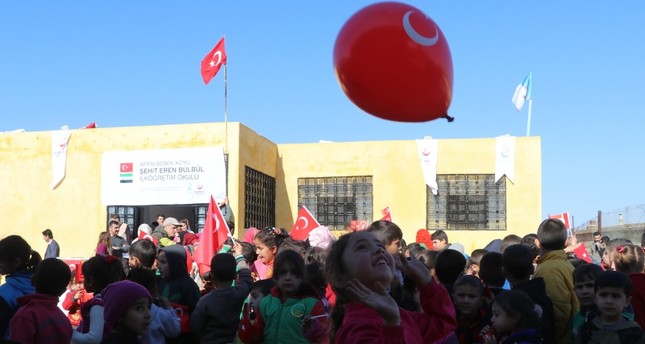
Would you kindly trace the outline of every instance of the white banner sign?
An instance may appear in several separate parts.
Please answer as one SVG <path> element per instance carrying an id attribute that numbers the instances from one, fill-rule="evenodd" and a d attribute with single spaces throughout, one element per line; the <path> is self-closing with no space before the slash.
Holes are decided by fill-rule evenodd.
<path id="1" fill-rule="evenodd" d="M 436 180 L 438 151 L 438 141 L 427 137 L 421 140 L 417 140 L 418 153 L 425 182 L 431 190 L 434 195 L 437 195 L 438 191 L 438 185 Z"/>
<path id="2" fill-rule="evenodd" d="M 495 182 L 499 181 L 502 176 L 506 175 L 510 182 L 514 184 L 515 150 L 515 136 L 504 135 L 496 138 L 496 150 L 495 173 Z"/>
<path id="3" fill-rule="evenodd" d="M 50 186 L 52 190 L 57 187 L 66 175 L 66 159 L 68 143 L 73 130 L 58 130 L 52 132 L 52 180 Z"/>
<path id="4" fill-rule="evenodd" d="M 226 194 L 226 177 L 223 148 L 219 147 L 125 151 L 105 152 L 102 157 L 101 180 L 101 200 L 104 205 L 137 205 L 190 204 L 209 203 L 211 194 L 218 201 L 223 199 Z"/>

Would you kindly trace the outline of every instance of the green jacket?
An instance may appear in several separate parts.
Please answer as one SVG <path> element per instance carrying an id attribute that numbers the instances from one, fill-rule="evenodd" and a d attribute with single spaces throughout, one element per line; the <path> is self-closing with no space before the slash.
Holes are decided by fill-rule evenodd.
<path id="1" fill-rule="evenodd" d="M 303 333 L 303 320 L 309 316 L 323 315 L 327 313 L 324 304 L 320 299 L 310 296 L 306 296 L 299 298 L 289 298 L 283 301 L 280 297 L 279 289 L 275 286 L 269 294 L 260 301 L 259 317 L 261 317 L 263 325 L 263 337 L 262 342 L 265 344 L 283 344 L 310 343 Z M 322 326 L 326 326 L 326 317 L 316 318 L 317 322 L 323 322 Z"/>

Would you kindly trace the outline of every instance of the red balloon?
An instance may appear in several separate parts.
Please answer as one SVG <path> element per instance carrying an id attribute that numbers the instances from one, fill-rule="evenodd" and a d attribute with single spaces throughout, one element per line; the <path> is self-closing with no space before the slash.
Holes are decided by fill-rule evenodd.
<path id="1" fill-rule="evenodd" d="M 443 33 L 434 21 L 417 8 L 406 4 L 393 2 L 385 2 L 368 6 L 355 13 L 342 27 L 336 39 L 333 55 L 334 69 L 341 88 L 352 102 L 366 112 L 380 118 L 403 122 L 423 122 L 442 117 L 452 120 L 447 114 L 452 95 L 453 72 L 451 55 L 447 41 Z"/>

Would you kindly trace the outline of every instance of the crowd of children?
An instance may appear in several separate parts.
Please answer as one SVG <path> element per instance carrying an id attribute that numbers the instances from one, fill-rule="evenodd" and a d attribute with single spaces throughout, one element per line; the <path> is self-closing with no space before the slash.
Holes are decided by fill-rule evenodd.
<path id="1" fill-rule="evenodd" d="M 405 246 L 402 228 L 390 221 L 376 221 L 366 229 L 334 238 L 323 226 L 307 241 L 294 241 L 286 230 L 271 227 L 247 230 L 242 241 L 229 241 L 211 260 L 207 270 L 200 272 L 190 255 L 199 248 L 186 232 L 181 240 L 158 241 L 148 234 L 123 245 L 129 251 L 112 254 L 113 238 L 102 232 L 94 256 L 79 264 L 68 265 L 58 258 L 42 259 L 21 236 L 13 235 L 0 239 L 0 274 L 6 277 L 0 289 L 0 340 L 18 343 L 422 343 L 482 343 L 491 344 L 530 343 L 645 343 L 645 256 L 643 248 L 623 238 L 605 241 L 595 265 L 575 258 L 569 245 L 580 245 L 569 239 L 563 223 L 549 218 L 523 239 L 513 234 L 465 254 L 462 244 L 450 243 L 446 231 L 418 230 L 415 242 Z M 176 226 L 174 218 L 156 228 Z M 58 304 L 61 296 L 63 310 Z"/>

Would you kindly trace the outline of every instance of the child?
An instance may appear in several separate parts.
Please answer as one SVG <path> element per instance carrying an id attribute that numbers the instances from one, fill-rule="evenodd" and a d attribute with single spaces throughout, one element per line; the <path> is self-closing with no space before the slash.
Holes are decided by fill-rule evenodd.
<path id="1" fill-rule="evenodd" d="M 104 256 L 108 255 L 111 253 L 109 252 L 111 245 L 111 241 L 109 232 L 105 231 L 99 233 L 99 236 L 97 244 L 95 251 L 95 255 Z"/>
<path id="2" fill-rule="evenodd" d="M 245 343 L 305 343 L 322 341 L 328 335 L 328 314 L 323 302 L 315 296 L 314 291 L 308 285 L 305 275 L 304 259 L 295 251 L 286 250 L 276 256 L 274 268 L 274 278 L 277 285 L 271 290 L 270 294 L 261 299 L 259 307 L 255 309 L 256 321 L 252 322 L 248 313 L 243 314 L 238 338 Z"/>
<path id="3" fill-rule="evenodd" d="M 95 256 L 84 262 L 82 266 L 82 270 L 84 277 L 84 286 L 86 291 L 94 294 L 93 298 L 86 302 L 81 308 L 82 321 L 76 330 L 72 335 L 72 343 L 100 343 L 104 336 L 108 333 L 110 329 L 104 318 L 104 310 L 101 292 L 108 284 L 123 280 L 125 276 L 121 260 L 113 256 L 110 255 L 106 256 Z"/>
<path id="4" fill-rule="evenodd" d="M 403 235 L 402 231 L 399 226 L 394 223 L 395 222 L 379 220 L 372 223 L 366 230 L 367 231 L 373 234 L 385 245 L 386 249 L 390 254 L 399 256 L 398 255 L 402 248 L 401 241 L 403 239 Z"/>
<path id="5" fill-rule="evenodd" d="M 640 343 L 645 343 L 645 335 L 639 325 L 635 322 L 626 318 L 621 314 L 629 302 L 632 289 L 632 284 L 628 276 L 622 272 L 614 271 L 604 271 L 598 275 L 594 287 L 596 304 L 599 310 L 599 314 L 586 322 L 582 327 L 576 339 L 576 343 L 621 343 L 625 344 Z"/>
<path id="6" fill-rule="evenodd" d="M 156 276 L 152 270 L 140 267 L 130 269 L 127 279 L 141 285 L 147 289 L 153 299 L 150 310 L 151 316 L 150 324 L 147 332 L 142 337 L 143 343 L 166 343 L 166 338 L 172 339 L 180 335 L 180 322 L 174 310 L 167 299 L 158 297 Z"/>
<path id="7" fill-rule="evenodd" d="M 264 297 L 270 294 L 271 290 L 275 285 L 275 281 L 272 279 L 267 279 L 265 280 L 258 280 L 251 285 L 249 291 L 249 295 L 243 306 L 241 316 L 247 319 L 248 324 L 253 325 L 257 319 L 257 315 L 256 310 L 259 308 L 260 302 Z M 239 337 L 239 333 L 243 330 L 241 327 L 246 325 L 240 322 L 233 344 L 244 344 Z"/>
<path id="8" fill-rule="evenodd" d="M 150 240 L 138 240 L 133 242 L 129 249 L 129 256 L 128 263 L 130 268 L 139 268 L 152 269 L 154 265 L 156 259 L 157 253 L 157 248 L 155 244 Z"/>
<path id="9" fill-rule="evenodd" d="M 598 311 L 595 302 L 594 284 L 597 277 L 602 271 L 602 269 L 599 265 L 593 264 L 584 264 L 574 269 L 573 275 L 574 285 L 577 299 L 580 305 L 580 310 L 574 316 L 572 323 L 571 342 L 578 336 L 580 329 L 588 319 L 590 319 L 597 315 Z"/>
<path id="10" fill-rule="evenodd" d="M 40 256 L 37 252 L 33 251 L 27 242 L 21 237 L 17 235 L 11 235 L 0 240 L 0 275 L 6 275 L 5 283 L 0 286 L 0 339 L 9 339 L 9 324 L 11 319 L 19 307 L 17 299 L 22 296 L 34 293 L 35 290 L 31 282 L 33 274 L 41 260 Z"/>
<path id="11" fill-rule="evenodd" d="M 464 272 L 467 275 L 473 275 L 479 278 L 480 265 L 481 259 L 488 251 L 483 249 L 477 249 L 472 251 L 466 262 L 466 266 Z"/>
<path id="12" fill-rule="evenodd" d="M 503 257 L 501 253 L 497 252 L 488 252 L 480 259 L 480 265 L 479 276 L 483 282 L 492 293 L 493 297 L 503 292 L 506 281 L 503 270 Z"/>
<path id="13" fill-rule="evenodd" d="M 534 254 L 529 247 L 521 244 L 514 244 L 505 249 L 503 255 L 503 270 L 507 280 L 510 282 L 511 289 L 523 292 L 530 297 L 533 302 L 540 308 L 540 329 L 545 343 L 555 343 L 554 333 L 555 325 L 553 304 L 550 298 L 546 295 L 545 284 L 543 278 L 539 277 L 531 279 L 534 269 L 533 263 L 534 259 Z"/>
<path id="14" fill-rule="evenodd" d="M 436 262 L 439 252 L 431 249 L 427 249 L 420 252 L 416 257 L 419 261 L 423 263 L 428 269 L 431 277 L 436 278 Z"/>
<path id="15" fill-rule="evenodd" d="M 563 222 L 555 219 L 546 219 L 539 225 L 537 234 L 540 242 L 541 250 L 537 268 L 533 278 L 542 277 L 544 280 L 547 294 L 551 299 L 554 307 L 555 323 L 555 332 L 556 342 L 560 344 L 568 344 L 573 316 L 579 311 L 579 304 L 573 286 L 573 266 L 568 261 L 564 249 L 567 238 L 567 232 Z"/>
<path id="16" fill-rule="evenodd" d="M 75 264 L 76 268 L 74 269 L 70 283 L 69 290 L 64 297 L 63 304 L 63 308 L 68 311 L 68 318 L 74 330 L 80 325 L 81 319 L 81 308 L 84 303 L 92 299 L 93 295 L 94 294 L 86 292 L 83 285 L 83 276 L 81 270 L 81 264 Z"/>
<path id="17" fill-rule="evenodd" d="M 289 236 L 287 232 L 281 229 L 273 227 L 267 227 L 258 231 L 254 238 L 254 243 L 257 255 L 257 259 L 251 268 L 251 271 L 255 280 L 272 278 L 273 272 L 273 261 L 277 253 L 278 249 Z"/>
<path id="18" fill-rule="evenodd" d="M 327 276 L 337 296 L 337 302 L 332 314 L 332 341 L 342 343 L 403 342 L 410 344 L 436 342 L 453 335 L 456 328 L 455 310 L 444 287 L 430 277 L 427 267 L 413 257 L 401 260 L 406 273 L 415 280 L 415 284 L 419 286 L 420 296 L 423 313 L 406 311 L 398 306 L 386 289 L 394 277 L 394 259 L 386 250 L 384 245 L 371 233 L 363 231 L 343 235 L 333 244 L 326 263 Z"/>
<path id="19" fill-rule="evenodd" d="M 125 280 L 110 284 L 102 291 L 104 306 L 104 310 L 105 322 L 113 329 L 101 342 L 101 344 L 137 344 L 144 343 L 138 338 L 147 332 L 151 322 L 151 314 L 150 310 L 152 298 L 149 292 L 142 286 L 134 282 Z"/>
<path id="20" fill-rule="evenodd" d="M 239 324 L 239 311 L 242 307 L 245 299 L 249 292 L 249 288 L 253 281 L 247 264 L 242 254 L 242 246 L 235 242 L 234 249 L 236 256 L 226 253 L 216 254 L 211 260 L 211 278 L 215 289 L 200 299 L 191 317 L 191 328 L 193 333 L 201 342 L 216 343 L 230 343 L 234 340 Z M 232 285 L 235 280 L 235 286 Z"/>
<path id="21" fill-rule="evenodd" d="M 436 230 L 431 236 L 433 248 L 436 251 L 442 251 L 447 248 L 450 245 L 448 239 L 448 235 L 442 230 Z"/>
<path id="22" fill-rule="evenodd" d="M 456 280 L 463 274 L 466 263 L 466 258 L 458 251 L 451 249 L 445 249 L 438 254 L 435 266 L 435 270 L 438 281 L 445 287 L 450 296 L 453 292 L 453 286 Z"/>
<path id="23" fill-rule="evenodd" d="M 495 297 L 492 306 L 491 326 L 494 331 L 494 335 L 490 334 L 484 335 L 486 344 L 492 343 L 507 344 L 519 343 L 528 344 L 542 344 L 542 339 L 538 331 L 539 323 L 538 314 L 535 309 L 535 305 L 529 297 L 524 293 L 519 291 L 509 290 L 501 293 Z M 499 341 L 495 340 L 499 337 Z"/>
<path id="24" fill-rule="evenodd" d="M 10 325 L 10 340 L 22 343 L 69 343 L 72 335 L 72 327 L 66 316 L 57 306 L 59 297 L 66 289 L 71 277 L 70 269 L 65 262 L 56 258 L 49 258 L 43 260 L 37 267 L 32 280 L 36 293 L 20 297 L 17 301 L 22 305 L 11 320 Z"/>
<path id="25" fill-rule="evenodd" d="M 457 328 L 456 333 L 460 343 L 480 343 L 484 341 L 481 330 L 490 323 L 490 315 L 488 311 L 488 304 L 485 295 L 485 289 L 483 283 L 477 277 L 470 275 L 464 275 L 456 280 L 454 284 L 454 289 L 453 300 L 457 315 Z"/>
<path id="26" fill-rule="evenodd" d="M 643 328 L 645 328 L 645 275 L 643 272 L 645 265 L 645 254 L 642 247 L 632 244 L 628 244 L 623 246 L 617 246 L 613 253 L 612 260 L 616 271 L 627 273 L 632 283 L 633 290 L 630 303 L 634 312 L 634 321 L 638 323 Z"/>
<path id="27" fill-rule="evenodd" d="M 371 233 L 377 237 L 386 248 L 386 249 L 395 259 L 395 278 L 389 287 L 390 293 L 400 307 L 410 311 L 420 311 L 420 306 L 415 298 L 414 290 L 417 288 L 410 279 L 405 276 L 400 258 L 402 249 L 403 235 L 402 231 L 398 225 L 390 221 L 379 220 L 374 222 L 368 227 L 366 231 Z"/>
<path id="28" fill-rule="evenodd" d="M 190 331 L 190 314 L 194 311 L 200 296 L 199 288 L 193 279 L 189 276 L 187 268 L 187 252 L 182 245 L 170 245 L 160 249 L 158 255 L 158 268 L 160 275 L 160 279 L 158 283 L 159 295 L 169 300 L 174 308 L 180 308 L 181 332 L 180 336 L 173 341 L 177 343 L 186 343 L 193 342 L 193 337 Z"/>

